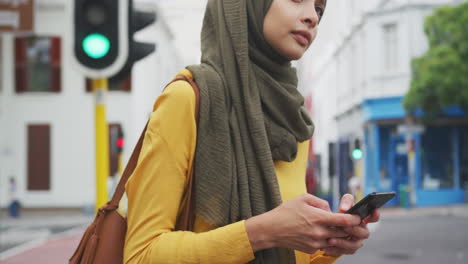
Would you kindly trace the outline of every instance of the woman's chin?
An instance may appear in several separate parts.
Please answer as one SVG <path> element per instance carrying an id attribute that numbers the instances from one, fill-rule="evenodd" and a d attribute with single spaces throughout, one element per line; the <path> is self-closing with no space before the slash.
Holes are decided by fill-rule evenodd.
<path id="1" fill-rule="evenodd" d="M 284 49 L 283 50 L 282 55 L 289 60 L 292 61 L 301 59 L 307 50 L 309 48 L 299 45 L 298 43 L 294 42 L 295 43 L 292 43 Z"/>
<path id="2" fill-rule="evenodd" d="M 304 50 L 291 50 L 291 51 L 283 55 L 289 60 L 292 61 L 298 60 L 302 58 L 305 52 Z"/>

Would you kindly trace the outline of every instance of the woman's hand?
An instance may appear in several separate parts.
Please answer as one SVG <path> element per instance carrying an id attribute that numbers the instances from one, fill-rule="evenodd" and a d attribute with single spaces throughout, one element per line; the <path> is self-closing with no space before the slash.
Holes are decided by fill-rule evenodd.
<path id="1" fill-rule="evenodd" d="M 379 221 L 380 215 L 378 210 L 374 210 L 371 215 L 364 219 L 361 224 L 353 227 L 346 227 L 341 229 L 350 235 L 346 238 L 331 238 L 327 241 L 330 246 L 323 249 L 326 253 L 327 256 L 332 256 L 337 257 L 346 254 L 350 255 L 356 253 L 358 249 L 362 247 L 365 240 L 369 238 L 370 233 L 367 227 L 367 224 L 377 222 Z M 343 213 L 350 209 L 354 204 L 354 197 L 349 194 L 345 194 L 342 199 L 340 204 L 339 211 L 341 213 Z"/>
<path id="2" fill-rule="evenodd" d="M 328 239 L 344 238 L 350 235 L 344 229 L 359 225 L 360 221 L 360 216 L 330 212 L 330 208 L 327 202 L 312 195 L 308 194 L 304 194 L 289 201 L 285 202 L 276 208 L 263 214 L 251 218 L 246 221 L 246 229 L 254 252 L 263 249 L 275 247 L 287 248 L 301 251 L 312 254 L 319 249 L 329 247 Z"/>

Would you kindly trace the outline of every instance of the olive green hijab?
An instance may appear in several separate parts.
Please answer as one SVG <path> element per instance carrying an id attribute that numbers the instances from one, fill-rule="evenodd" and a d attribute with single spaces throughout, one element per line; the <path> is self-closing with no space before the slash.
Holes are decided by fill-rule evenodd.
<path id="1" fill-rule="evenodd" d="M 195 156 L 195 190 L 196 214 L 214 226 L 219 227 L 266 212 L 280 205 L 282 201 L 274 166 L 274 160 L 293 161 L 296 157 L 298 143 L 309 139 L 313 132 L 313 125 L 304 108 L 304 99 L 297 90 L 297 76 L 289 61 L 273 50 L 265 40 L 263 34 L 263 20 L 273 0 L 208 0 L 201 37 L 202 45 L 202 61 L 200 65 L 188 67 L 200 89 L 200 120 L 198 125 L 197 146 Z M 257 252 L 254 263 L 295 263 L 294 250 L 274 248 Z"/>

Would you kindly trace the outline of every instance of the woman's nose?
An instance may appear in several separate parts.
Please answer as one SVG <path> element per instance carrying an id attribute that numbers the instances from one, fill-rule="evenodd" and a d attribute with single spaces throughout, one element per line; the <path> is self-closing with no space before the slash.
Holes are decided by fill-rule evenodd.
<path id="1" fill-rule="evenodd" d="M 304 23 L 307 27 L 312 28 L 316 27 L 318 23 L 319 19 L 317 12 L 316 12 L 314 8 L 313 11 L 306 14 L 305 13 L 302 19 L 302 23 Z"/>

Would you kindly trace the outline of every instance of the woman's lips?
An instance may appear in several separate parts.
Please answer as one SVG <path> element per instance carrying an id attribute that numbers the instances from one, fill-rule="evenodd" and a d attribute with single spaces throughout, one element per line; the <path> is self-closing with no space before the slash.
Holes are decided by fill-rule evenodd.
<path id="1" fill-rule="evenodd" d="M 292 33 L 292 34 L 295 39 L 300 45 L 306 47 L 307 45 L 308 47 L 309 41 L 306 37 L 301 34 L 297 33 Z"/>

